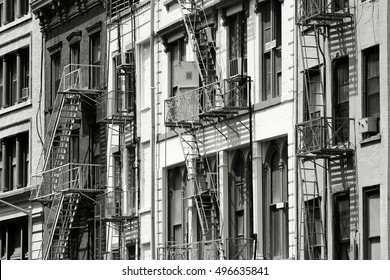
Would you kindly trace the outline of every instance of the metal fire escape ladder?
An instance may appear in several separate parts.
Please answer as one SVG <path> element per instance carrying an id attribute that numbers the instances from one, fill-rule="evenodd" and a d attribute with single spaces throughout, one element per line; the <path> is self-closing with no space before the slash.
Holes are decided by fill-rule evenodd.
<path id="1" fill-rule="evenodd" d="M 299 167 L 301 192 L 301 226 L 300 230 L 301 234 L 301 239 L 305 243 L 301 246 L 301 250 L 308 259 L 324 259 L 326 246 L 326 238 L 324 230 L 324 225 L 321 204 L 321 197 L 319 192 L 317 168 L 317 164 L 314 157 L 309 167 L 308 165 L 308 160 L 304 158 L 301 158 Z"/>
<path id="2" fill-rule="evenodd" d="M 212 36 L 210 28 L 207 23 L 207 18 L 204 11 L 202 3 L 198 3 L 201 1 L 194 0 L 188 1 L 178 0 L 183 20 L 190 44 L 192 49 L 196 56 L 196 60 L 198 69 L 203 86 L 218 81 L 218 78 L 216 74 L 216 61 L 213 60 L 212 53 L 215 52 L 215 46 L 213 42 L 210 42 L 208 38 Z M 202 22 L 202 17 L 206 22 L 206 26 L 204 30 L 198 30 Z M 185 6 L 190 2 L 190 7 Z"/>
<path id="3" fill-rule="evenodd" d="M 212 231 L 216 227 L 214 219 L 215 215 L 215 210 L 213 205 L 217 202 L 213 196 L 213 192 L 206 183 L 206 171 L 204 160 L 208 160 L 202 157 L 199 146 L 203 144 L 198 138 L 196 130 L 188 130 L 185 132 L 180 132 L 179 135 L 181 145 L 184 156 L 187 172 L 188 179 L 194 183 L 195 190 L 194 199 L 202 231 L 203 238 L 210 238 Z"/>
<path id="4" fill-rule="evenodd" d="M 304 27 L 300 26 L 300 37 L 300 45 L 302 62 L 304 81 L 304 85 L 305 95 L 308 113 L 308 119 L 310 120 L 315 117 L 316 112 L 318 112 L 320 107 L 324 109 L 325 104 L 315 104 L 314 102 L 318 100 L 317 96 L 321 96 L 323 101 L 324 97 L 323 73 L 322 69 L 320 55 L 319 34 L 317 29 L 315 25 L 314 25 L 311 30 L 306 30 Z M 317 72 L 319 76 L 319 80 L 314 80 L 311 76 Z M 314 92 L 313 89 L 319 90 Z"/>
<path id="5" fill-rule="evenodd" d="M 213 232 L 218 229 L 218 221 L 216 214 L 219 209 L 219 194 L 213 181 L 213 176 L 207 157 L 202 157 L 200 150 L 202 146 L 204 151 L 204 143 L 199 139 L 202 127 L 196 127 L 192 126 L 189 128 L 184 128 L 178 133 L 187 169 L 188 179 L 194 183 L 195 189 L 194 200 L 202 230 L 203 239 L 208 240 L 213 238 Z M 192 0 L 188 1 L 178 0 L 184 24 L 189 41 L 196 58 L 196 63 L 203 87 L 213 84 L 211 88 L 212 94 L 202 95 L 205 108 L 203 110 L 214 107 L 212 103 L 223 99 L 221 87 L 217 74 L 217 62 L 215 58 L 216 48 L 212 38 L 213 36 L 212 31 L 207 21 L 207 17 L 203 5 L 203 1 Z M 211 186 L 207 186 L 206 179 L 207 173 L 210 176 Z M 214 96 L 212 101 L 209 96 Z"/>

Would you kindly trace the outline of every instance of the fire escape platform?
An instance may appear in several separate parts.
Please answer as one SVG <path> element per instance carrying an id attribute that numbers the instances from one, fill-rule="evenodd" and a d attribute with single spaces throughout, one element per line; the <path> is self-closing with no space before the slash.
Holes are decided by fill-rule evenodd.
<path id="1" fill-rule="evenodd" d="M 354 128 L 354 119 L 348 118 L 319 117 L 318 118 L 303 122 L 296 125 L 297 145 L 297 150 L 296 152 L 298 157 L 305 157 L 328 158 L 335 156 L 347 155 L 355 152 L 355 146 L 350 139 L 350 130 Z"/>

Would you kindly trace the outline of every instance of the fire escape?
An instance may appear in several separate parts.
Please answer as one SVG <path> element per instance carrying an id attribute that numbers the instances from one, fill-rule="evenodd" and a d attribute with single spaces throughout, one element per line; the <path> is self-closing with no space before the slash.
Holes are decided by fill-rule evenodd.
<path id="1" fill-rule="evenodd" d="M 115 56 L 115 62 L 113 66 L 116 81 L 114 81 L 115 89 L 102 94 L 97 99 L 97 122 L 107 127 L 107 158 L 106 191 L 100 199 L 101 204 L 96 206 L 95 229 L 95 259 L 126 259 L 126 235 L 138 230 L 138 220 L 134 221 L 136 217 L 136 202 L 135 181 L 133 177 L 133 185 L 129 186 L 130 182 L 129 177 L 129 158 L 123 156 L 127 151 L 128 137 L 132 138 L 132 144 L 135 144 L 135 110 L 136 82 L 135 48 L 125 52 L 121 48 L 121 39 L 120 26 L 121 14 L 132 7 L 135 1 L 117 0 L 110 0 L 106 6 L 107 14 L 107 24 L 109 35 L 113 30 L 117 30 L 118 52 Z M 131 31 L 134 37 L 135 31 L 134 13 L 131 19 Z M 124 177 L 123 172 L 128 173 Z"/>
<path id="2" fill-rule="evenodd" d="M 297 0 L 297 19 L 296 23 L 298 28 L 302 73 L 303 71 L 303 111 L 304 121 L 296 125 L 297 149 L 300 191 L 300 233 L 299 237 L 301 258 L 310 259 L 327 259 L 327 250 L 326 227 L 324 211 L 326 210 L 326 194 L 330 191 L 325 180 L 331 162 L 338 161 L 343 162 L 347 159 L 354 160 L 354 151 L 355 147 L 350 135 L 354 135 L 354 120 L 349 118 L 328 117 L 326 112 L 325 69 L 326 59 L 324 53 L 325 40 L 329 30 L 333 28 L 345 28 L 351 15 L 348 7 L 340 7 L 339 1 L 315 0 Z"/>
<path id="3" fill-rule="evenodd" d="M 91 100 L 102 91 L 98 85 L 91 85 L 90 75 L 101 73 L 100 66 L 70 64 L 64 67 L 57 94 L 45 135 L 43 149 L 37 168 L 40 172 L 33 176 L 33 183 L 36 187 L 31 194 L 31 199 L 40 201 L 50 209 L 44 223 L 42 244 L 39 250 L 38 259 L 67 259 L 67 251 L 70 240 L 70 235 L 81 200 L 84 196 L 91 196 L 101 192 L 102 188 L 100 177 L 100 166 L 92 164 L 74 163 L 69 160 L 70 144 L 73 130 L 81 115 L 81 103 L 85 100 Z"/>
<path id="4" fill-rule="evenodd" d="M 215 32 L 213 24 L 209 23 L 202 1 L 194 0 L 188 1 L 178 0 L 187 36 L 195 57 L 196 70 L 194 75 L 199 75 L 201 86 L 197 85 L 191 89 L 185 88 L 185 80 L 179 83 L 182 87 L 177 95 L 165 100 L 165 126 L 173 129 L 179 137 L 187 171 L 188 181 L 193 183 L 194 187 L 192 198 L 196 209 L 201 230 L 203 243 L 213 243 L 214 249 L 204 249 L 212 252 L 210 257 L 216 259 L 225 257 L 223 252 L 229 245 L 227 240 L 219 240 L 221 225 L 219 217 L 220 202 L 219 187 L 217 182 L 218 172 L 213 171 L 209 162 L 210 157 L 206 155 L 204 130 L 205 126 L 212 126 L 227 139 L 226 135 L 218 128 L 218 123 L 223 122 L 238 135 L 237 131 L 229 125 L 228 120 L 238 115 L 240 111 L 249 111 L 248 99 L 250 94 L 250 77 L 243 73 L 240 68 L 233 78 L 222 80 L 217 75 L 218 66 L 216 57 Z M 177 252 L 168 245 L 159 252 L 165 258 L 176 259 L 180 255 L 188 254 L 187 250 Z M 182 68 L 181 72 L 187 74 L 188 69 Z M 181 62 L 182 65 L 190 64 L 193 62 Z M 198 252 L 200 247 L 192 251 Z"/>

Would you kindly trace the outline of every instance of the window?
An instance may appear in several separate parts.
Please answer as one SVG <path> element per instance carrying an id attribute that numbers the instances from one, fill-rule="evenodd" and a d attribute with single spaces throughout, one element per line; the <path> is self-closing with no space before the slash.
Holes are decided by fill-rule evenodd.
<path id="1" fill-rule="evenodd" d="M 29 10 L 29 5 L 28 0 L 0 0 L 0 26 L 5 25 L 23 16 L 24 15 L 28 14 Z"/>
<path id="2" fill-rule="evenodd" d="M 3 2 L 4 0 L 0 0 L 0 27 L 4 25 L 3 19 L 4 21 L 3 8 L 4 7 Z"/>
<path id="3" fill-rule="evenodd" d="M 264 101 L 281 95 L 282 74 L 281 73 L 281 5 L 279 0 L 272 0 L 264 3 L 261 8 L 262 22 L 262 34 L 263 42 L 262 46 L 263 54 L 263 91 L 262 100 Z"/>
<path id="4" fill-rule="evenodd" d="M 246 58 L 247 56 L 247 22 L 246 17 L 244 13 L 240 12 L 231 16 L 228 18 L 229 28 L 229 36 L 228 40 L 229 54 L 229 73 L 232 77 L 234 74 L 241 73 L 241 69 L 234 69 L 234 66 L 242 68 L 244 69 L 244 72 L 246 72 L 247 66 Z M 241 63 L 234 63 L 242 58 L 244 58 L 243 64 L 244 65 L 240 67 Z"/>
<path id="5" fill-rule="evenodd" d="M 345 143 L 349 138 L 349 127 L 342 119 L 349 119 L 349 63 L 348 58 L 335 62 L 334 67 L 334 95 L 333 99 L 334 105 L 333 107 L 335 120 L 334 127 L 336 133 L 337 131 L 337 135 L 335 135 L 335 141 Z"/>
<path id="6" fill-rule="evenodd" d="M 78 43 L 76 43 L 70 46 L 70 64 L 80 64 L 80 44 Z"/>
<path id="7" fill-rule="evenodd" d="M 3 222 L 0 223 L 0 260 L 23 260 L 28 259 L 28 240 L 27 217 L 22 218 L 14 219 Z"/>
<path id="8" fill-rule="evenodd" d="M 100 35 L 98 34 L 93 36 L 90 39 L 90 55 L 91 53 L 90 61 L 91 59 L 90 64 L 92 65 L 91 72 L 91 86 L 93 89 L 97 89 L 101 88 L 101 72 L 99 67 L 93 67 L 94 66 L 100 66 L 101 60 L 101 48 Z"/>
<path id="9" fill-rule="evenodd" d="M 304 120 L 308 120 L 311 118 L 317 118 L 321 116 L 321 104 L 323 103 L 322 98 L 322 91 L 323 93 L 321 78 L 321 71 L 319 67 L 313 67 L 307 71 L 304 75 L 306 75 L 306 80 L 308 93 L 305 93 L 304 98 Z M 306 87 L 305 90 L 306 92 Z"/>
<path id="10" fill-rule="evenodd" d="M 349 0 L 337 0 L 332 2 L 334 11 L 338 11 L 343 10 L 349 7 Z"/>
<path id="11" fill-rule="evenodd" d="M 379 187 L 374 187 L 376 188 L 371 188 L 364 191 L 364 206 L 363 211 L 364 232 L 363 236 L 364 240 L 363 242 L 364 248 L 364 259 L 374 260 L 381 258 L 381 249 L 380 226 L 380 191 Z"/>
<path id="12" fill-rule="evenodd" d="M 0 82 L 1 108 L 3 108 L 14 105 L 18 103 L 27 99 L 29 92 L 29 49 L 27 48 L 25 49 L 20 49 L 13 53 L 8 54 L 2 58 L 2 64 L 0 67 L 0 73 L 1 75 Z"/>
<path id="13" fill-rule="evenodd" d="M 306 223 L 305 230 L 305 259 L 321 259 L 323 253 L 321 249 L 324 246 L 323 241 L 324 235 L 322 222 L 321 215 L 321 208 L 320 198 L 317 198 L 305 201 L 305 225 Z"/>
<path id="14" fill-rule="evenodd" d="M 184 189 L 184 182 L 182 172 L 183 168 L 176 168 L 168 171 L 168 221 L 168 241 L 174 244 L 182 244 L 186 241 L 184 239 L 185 219 L 185 215 L 183 207 L 183 200 L 184 194 L 182 190 Z"/>
<path id="15" fill-rule="evenodd" d="M 1 183 L 2 191 L 8 191 L 27 186 L 27 179 L 29 175 L 29 140 L 28 133 L 22 133 L 15 136 L 4 138 L 0 141 L 2 142 L 0 163 L 1 169 Z"/>
<path id="16" fill-rule="evenodd" d="M 363 54 L 364 67 L 363 71 L 364 79 L 363 89 L 364 117 L 380 117 L 380 81 L 379 58 L 379 48 L 380 47 L 376 46 L 371 48 L 364 51 Z"/>
<path id="17" fill-rule="evenodd" d="M 288 208 L 287 199 L 287 170 L 285 163 L 287 156 L 287 152 L 284 148 L 281 153 L 278 145 L 272 142 L 268 149 L 266 156 L 264 175 L 265 184 L 266 188 L 264 189 L 265 225 L 266 230 L 265 234 L 266 244 L 266 255 L 268 259 L 284 259 L 288 257 L 288 225 L 287 212 Z"/>
<path id="18" fill-rule="evenodd" d="M 62 53 L 58 52 L 51 56 L 51 90 L 50 101 L 50 105 L 53 106 L 57 93 L 61 79 L 61 54 Z"/>
<path id="19" fill-rule="evenodd" d="M 251 252 L 246 240 L 252 231 L 252 223 L 250 222 L 252 218 L 251 197 L 251 186 L 246 179 L 246 166 L 244 156 L 241 151 L 237 151 L 232 161 L 231 174 L 231 179 L 229 183 L 229 217 L 228 221 L 229 229 L 229 237 L 233 238 L 230 245 L 228 259 L 246 259 Z"/>
<path id="20" fill-rule="evenodd" d="M 9 75 L 9 83 L 10 87 L 9 92 L 9 105 L 11 105 L 11 106 L 17 103 L 17 85 L 18 81 L 17 74 L 17 65 L 16 56 L 17 55 L 13 54 L 9 57 L 8 61 L 10 70 Z"/>
<path id="21" fill-rule="evenodd" d="M 171 96 L 176 96 L 179 92 L 179 86 L 181 85 L 175 84 L 176 79 L 175 78 L 177 69 L 178 62 L 187 60 L 186 59 L 186 45 L 183 38 L 176 41 L 170 44 L 170 63 L 171 79 L 172 89 Z"/>
<path id="22" fill-rule="evenodd" d="M 334 200 L 334 250 L 335 252 L 334 259 L 339 260 L 349 260 L 350 240 L 350 198 L 349 194 L 338 194 L 340 195 L 335 195 Z"/>

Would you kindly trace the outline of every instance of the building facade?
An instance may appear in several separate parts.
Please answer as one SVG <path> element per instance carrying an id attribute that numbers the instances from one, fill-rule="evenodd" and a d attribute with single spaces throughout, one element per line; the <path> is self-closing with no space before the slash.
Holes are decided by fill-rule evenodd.
<path id="1" fill-rule="evenodd" d="M 31 175 L 36 172 L 34 163 L 38 161 L 41 149 L 43 108 L 40 103 L 42 88 L 41 60 L 42 56 L 41 50 L 42 42 L 38 21 L 33 18 L 28 1 L 20 0 L 16 1 L 2 0 L 0 4 L 0 57 L 1 61 L 0 68 L 0 135 L 1 143 L 0 172 L 1 176 L 0 209 L 1 215 L 0 219 L 1 243 L 0 255 L 1 259 L 30 259 L 41 240 L 42 216 L 42 208 L 40 203 L 29 203 L 32 179 Z"/>
<path id="2" fill-rule="evenodd" d="M 387 87 L 387 1 L 329 0 L 221 0 L 187 1 L 175 0 L 31 1 L 31 10 L 39 20 L 33 20 L 24 3 L 4 0 L 0 4 L 3 10 L 16 3 L 12 13 L 2 13 L 0 36 L 0 56 L 3 60 L 0 77 L 1 127 L 1 200 L 32 211 L 30 216 L 0 204 L 1 258 L 27 258 L 27 216 L 32 218 L 32 259 L 149 259 L 168 260 L 267 259 L 389 259 L 388 174 L 388 104 L 385 94 Z M 16 219 L 22 219 L 24 224 L 15 229 Z M 20 231 L 19 242 L 9 237 Z M 34 148 L 40 138 L 40 149 Z M 30 34 L 24 25 L 31 26 Z"/>

